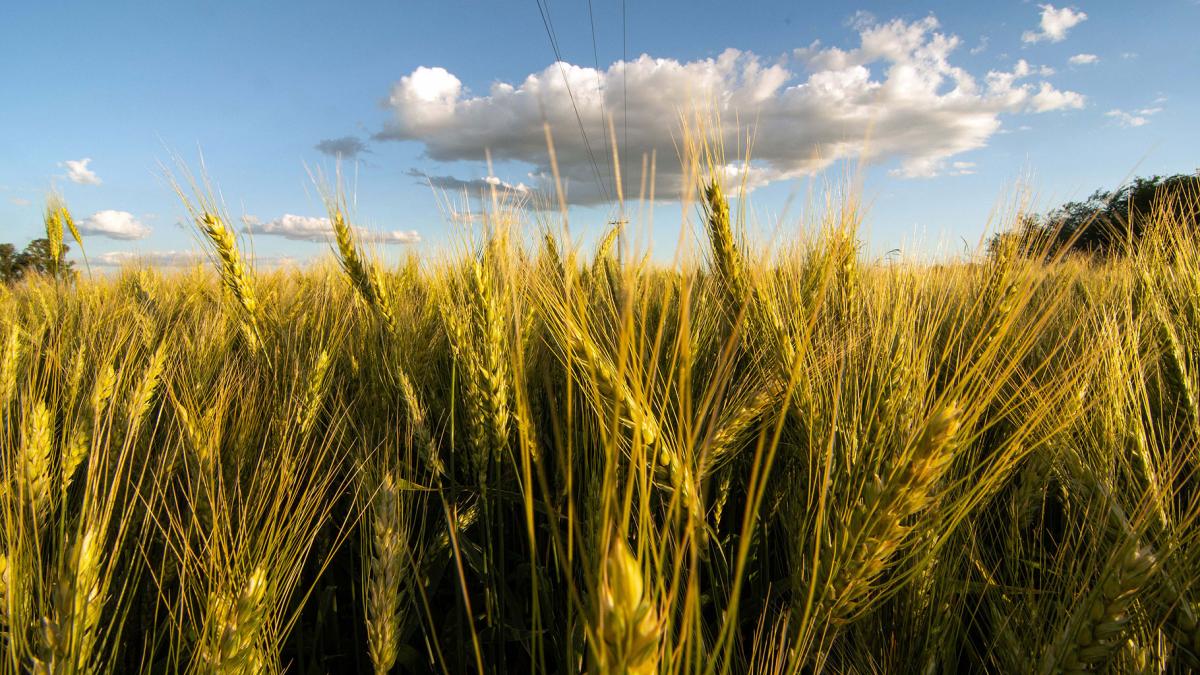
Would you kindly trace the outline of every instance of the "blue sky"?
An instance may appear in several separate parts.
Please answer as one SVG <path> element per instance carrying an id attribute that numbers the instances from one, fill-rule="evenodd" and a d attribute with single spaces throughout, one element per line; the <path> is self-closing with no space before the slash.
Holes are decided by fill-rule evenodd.
<path id="1" fill-rule="evenodd" d="M 448 221 L 429 185 L 475 193 L 487 175 L 483 149 L 491 149 L 497 179 L 514 190 L 539 190 L 546 165 L 541 121 L 550 121 L 570 185 L 575 232 L 586 238 L 614 214 L 603 200 L 611 185 L 602 118 L 613 115 L 628 191 L 636 196 L 642 154 L 657 149 L 661 197 L 650 239 L 657 256 L 669 258 L 678 236 L 677 114 L 699 103 L 722 114 L 727 147 L 737 143 L 733 119 L 755 123 L 752 205 L 760 223 L 771 229 L 791 194 L 807 190 L 809 175 L 837 175 L 870 133 L 864 195 L 871 206 L 864 235 L 872 252 L 940 240 L 977 242 L 993 208 L 1018 180 L 1029 179 L 1043 207 L 1116 185 L 1130 174 L 1191 172 L 1199 167 L 1197 134 L 1200 2 L 1179 0 L 1144 3 L 908 3 L 686 2 L 624 3 L 614 0 L 581 1 L 545 0 L 565 66 L 558 67 L 536 0 L 507 3 L 449 0 L 434 3 L 220 2 L 8 2 L 0 11 L 0 237 L 21 244 L 39 234 L 41 202 L 55 186 L 91 232 L 85 240 L 93 258 L 115 262 L 127 251 L 151 256 L 195 249 L 195 236 L 161 169 L 176 153 L 196 169 L 200 152 L 232 218 L 251 231 L 257 255 L 305 260 L 325 252 L 323 208 L 305 167 L 332 171 L 335 158 L 317 148 L 351 150 L 344 171 L 356 176 L 358 221 L 391 254 L 438 249 L 461 227 Z M 579 128 L 581 119 L 605 184 L 598 184 Z"/>

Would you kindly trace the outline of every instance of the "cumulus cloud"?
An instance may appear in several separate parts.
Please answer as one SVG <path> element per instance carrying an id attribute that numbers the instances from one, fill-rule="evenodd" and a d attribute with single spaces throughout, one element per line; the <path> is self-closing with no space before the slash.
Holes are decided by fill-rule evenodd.
<path id="1" fill-rule="evenodd" d="M 758 185 L 808 174 L 843 158 L 858 157 L 867 149 L 873 158 L 897 160 L 901 176 L 928 176 L 946 172 L 953 156 L 982 147 L 1000 129 L 1002 115 L 1077 108 L 1084 96 L 1030 80 L 1052 72 L 1021 61 L 1010 71 L 991 71 L 980 79 L 950 61 L 961 39 L 942 32 L 933 16 L 912 22 L 856 23 L 861 45 L 848 50 L 814 44 L 775 61 L 730 48 L 715 58 L 687 62 L 644 56 L 600 70 L 559 62 L 516 83 L 495 82 L 486 93 L 474 93 L 444 67 L 421 67 L 396 82 L 387 101 L 393 117 L 375 138 L 421 143 L 428 158 L 439 162 L 480 161 L 486 148 L 496 160 L 518 162 L 532 167 L 522 182 L 544 190 L 552 184 L 542 120 L 549 124 L 569 201 L 580 205 L 611 201 L 614 193 L 605 112 L 611 112 L 624 163 L 622 173 L 627 186 L 637 186 L 642 156 L 657 151 L 657 195 L 667 199 L 680 196 L 684 177 L 676 158 L 681 115 L 693 109 L 721 115 L 720 141 L 735 157 L 746 142 L 746 129 L 735 129 L 736 119 L 753 127 L 751 184 Z M 458 189 L 480 187 L 477 181 L 440 175 L 428 179 L 436 185 Z"/>
<path id="2" fill-rule="evenodd" d="M 78 184 L 96 185 L 100 185 L 102 182 L 95 172 L 88 168 L 88 164 L 93 160 L 90 158 L 84 158 L 79 160 L 67 160 L 59 165 L 68 169 L 67 178 L 71 181 Z"/>
<path id="3" fill-rule="evenodd" d="M 1072 56 L 1068 59 L 1068 63 L 1072 65 L 1089 65 L 1098 63 L 1100 59 L 1097 55 L 1088 53 L 1081 53 Z"/>
<path id="4" fill-rule="evenodd" d="M 1085 104 L 1085 97 L 1075 92 L 1057 90 L 1047 82 L 1042 82 L 1031 100 L 1031 109 L 1036 112 L 1044 112 L 1067 109 L 1081 109 Z"/>
<path id="5" fill-rule="evenodd" d="M 365 152 L 368 152 L 368 147 L 362 140 L 354 136 L 346 136 L 341 138 L 325 139 L 316 144 L 315 149 L 324 154 L 334 157 L 348 159 L 352 159 Z"/>
<path id="6" fill-rule="evenodd" d="M 152 230 L 128 212 L 112 210 L 104 210 L 95 213 L 79 223 L 79 229 L 82 234 L 94 235 L 121 240 L 131 240 L 142 239 L 148 236 Z"/>
<path id="7" fill-rule="evenodd" d="M 1131 111 L 1126 111 L 1119 109 L 1112 109 L 1105 113 L 1106 116 L 1114 119 L 1120 126 L 1132 128 L 1140 127 L 1149 123 L 1149 118 L 1154 115 L 1162 111 L 1162 107 L 1149 107 Z"/>
<path id="8" fill-rule="evenodd" d="M 1089 18 L 1086 13 L 1069 7 L 1057 8 L 1050 4 L 1038 5 L 1042 9 L 1038 31 L 1026 31 L 1022 36 L 1022 40 L 1026 43 L 1034 43 L 1042 41 L 1059 42 L 1065 39 L 1069 30 Z"/>
<path id="9" fill-rule="evenodd" d="M 243 220 L 245 232 L 269 236 L 279 236 L 290 240 L 319 242 L 330 241 L 334 236 L 332 225 L 329 218 L 313 217 L 290 214 L 285 214 L 278 218 L 264 222 L 253 216 L 244 216 Z M 361 241 L 386 244 L 411 244 L 420 242 L 420 235 L 415 231 L 374 231 L 363 228 L 355 228 L 357 235 Z"/>

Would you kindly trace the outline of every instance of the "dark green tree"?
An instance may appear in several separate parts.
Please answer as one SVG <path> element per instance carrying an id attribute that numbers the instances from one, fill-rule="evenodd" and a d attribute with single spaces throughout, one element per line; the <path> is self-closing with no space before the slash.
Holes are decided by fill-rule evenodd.
<path id="1" fill-rule="evenodd" d="M 62 258 L 56 266 L 51 252 L 49 240 L 45 238 L 39 238 L 30 242 L 22 253 L 18 255 L 18 260 L 24 272 L 31 272 L 41 274 L 51 274 L 56 272 L 61 277 L 70 277 L 73 273 L 73 262 L 64 259 L 70 248 L 65 244 L 62 245 Z"/>
<path id="2" fill-rule="evenodd" d="M 22 271 L 18 262 L 18 255 L 14 246 L 9 243 L 2 243 L 0 246 L 0 282 L 7 283 L 15 282 L 20 276 Z"/>
<path id="3" fill-rule="evenodd" d="M 56 273 L 59 278 L 71 278 L 74 274 L 74 263 L 65 259 L 60 261 L 56 268 L 50 252 L 49 242 L 45 237 L 31 241 L 19 254 L 11 243 L 0 244 L 0 279 L 5 283 L 12 283 L 23 277 L 26 273 L 43 274 Z M 69 249 L 64 243 L 63 248 L 64 258 Z"/>
<path id="4" fill-rule="evenodd" d="M 1040 217 L 1036 216 L 1023 221 L 1015 232 L 1005 233 L 1002 237 L 1017 236 L 1025 240 L 1048 241 L 1053 249 L 1068 245 L 1071 250 L 1104 257 L 1123 254 L 1140 243 L 1148 227 L 1156 217 L 1164 216 L 1176 224 L 1193 228 L 1200 227 L 1200 173 L 1165 176 L 1140 177 L 1113 191 L 1098 190 L 1085 200 L 1069 202 Z M 994 252 L 997 246 L 994 240 L 988 248 Z"/>

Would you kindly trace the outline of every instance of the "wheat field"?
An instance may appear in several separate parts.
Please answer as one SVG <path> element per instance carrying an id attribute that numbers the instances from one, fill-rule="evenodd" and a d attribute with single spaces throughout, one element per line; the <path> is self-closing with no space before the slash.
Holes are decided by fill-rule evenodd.
<path id="1" fill-rule="evenodd" d="M 177 273 L 132 267 L 112 276 L 32 277 L 0 291 L 0 642 L 4 673 L 730 673 L 1181 672 L 1200 666 L 1200 453 L 1200 240 L 1163 208 L 1138 250 L 1103 262 L 1068 257 L 1035 241 L 1008 240 L 990 255 L 948 264 L 865 260 L 858 241 L 862 209 L 851 188 L 812 211 L 798 240 L 759 242 L 730 201 L 741 189 L 696 172 L 699 253 L 665 265 L 619 251 L 615 229 L 586 251 L 564 232 L 563 218 L 495 198 L 452 256 L 385 266 L 360 243 L 342 196 L 327 192 L 337 263 L 296 270 L 257 270 L 217 200 L 181 189 L 210 263 Z M 79 237 L 65 203 L 51 201 L 46 219 L 51 245 Z"/>

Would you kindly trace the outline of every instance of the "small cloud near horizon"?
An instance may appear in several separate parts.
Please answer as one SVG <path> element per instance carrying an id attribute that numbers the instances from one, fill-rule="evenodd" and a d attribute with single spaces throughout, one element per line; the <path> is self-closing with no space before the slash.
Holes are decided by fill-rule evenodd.
<path id="1" fill-rule="evenodd" d="M 267 236 L 276 236 L 295 241 L 324 242 L 333 241 L 334 233 L 330 219 L 326 217 L 315 217 L 286 214 L 278 218 L 265 222 L 255 216 L 247 215 L 242 218 L 245 232 Z M 414 244 L 422 241 L 417 231 L 375 231 L 360 227 L 354 227 L 355 232 L 361 241 L 384 244 Z"/>

